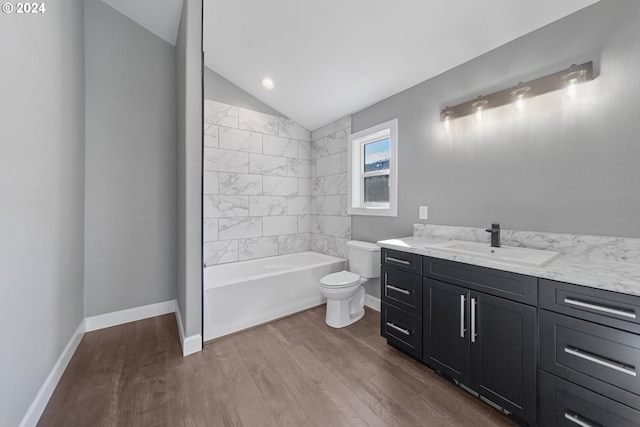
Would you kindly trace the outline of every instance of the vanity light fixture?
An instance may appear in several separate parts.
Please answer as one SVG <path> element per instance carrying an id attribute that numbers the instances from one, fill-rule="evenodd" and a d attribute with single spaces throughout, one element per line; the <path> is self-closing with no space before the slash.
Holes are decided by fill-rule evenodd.
<path id="1" fill-rule="evenodd" d="M 567 89 L 567 97 L 575 97 L 577 85 L 593 79 L 593 62 L 589 61 L 580 65 L 572 65 L 568 68 L 527 82 L 521 82 L 517 85 L 468 101 L 458 104 L 452 107 L 447 106 L 441 111 L 440 118 L 445 129 L 450 129 L 452 120 L 474 114 L 475 121 L 480 122 L 486 110 L 514 103 L 516 111 L 525 111 L 527 100 L 536 96 L 563 89 Z"/>
<path id="2" fill-rule="evenodd" d="M 262 81 L 262 86 L 267 89 L 270 90 L 274 88 L 274 84 L 272 80 L 268 78 L 264 78 Z"/>

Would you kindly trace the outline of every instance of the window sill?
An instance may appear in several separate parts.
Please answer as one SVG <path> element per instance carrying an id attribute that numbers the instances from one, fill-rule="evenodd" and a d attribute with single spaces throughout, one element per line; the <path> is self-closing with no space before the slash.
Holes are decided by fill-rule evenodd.
<path id="1" fill-rule="evenodd" d="M 374 207 L 362 208 L 353 207 L 348 209 L 348 215 L 374 216 L 378 216 L 397 217 L 397 210 L 392 208 L 378 208 Z"/>

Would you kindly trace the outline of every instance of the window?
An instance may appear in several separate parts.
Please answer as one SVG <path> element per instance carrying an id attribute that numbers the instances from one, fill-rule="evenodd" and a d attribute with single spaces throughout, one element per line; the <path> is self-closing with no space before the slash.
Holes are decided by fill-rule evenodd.
<path id="1" fill-rule="evenodd" d="M 397 216 L 397 119 L 395 119 L 353 134 L 349 136 L 349 202 L 348 213 L 355 215 Z"/>

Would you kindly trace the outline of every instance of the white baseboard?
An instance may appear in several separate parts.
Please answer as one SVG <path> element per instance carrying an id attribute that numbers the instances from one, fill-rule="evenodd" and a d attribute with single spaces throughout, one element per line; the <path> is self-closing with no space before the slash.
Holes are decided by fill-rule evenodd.
<path id="1" fill-rule="evenodd" d="M 85 322 L 83 319 L 59 357 L 37 394 L 19 425 L 21 427 L 27 427 L 36 426 L 44 410 L 60 379 L 77 348 L 85 332 Z"/>
<path id="2" fill-rule="evenodd" d="M 381 302 L 380 298 L 374 297 L 370 295 L 367 294 L 365 297 L 365 306 L 366 306 L 376 311 L 380 312 L 381 310 Z"/>
<path id="3" fill-rule="evenodd" d="M 104 314 L 85 318 L 85 322 L 86 332 L 88 332 L 132 322 L 175 312 L 176 303 L 175 300 L 163 302 Z"/>
<path id="4" fill-rule="evenodd" d="M 182 317 L 179 310 L 179 306 L 176 300 L 175 305 L 175 313 L 180 337 L 180 341 L 183 351 L 183 356 L 187 356 L 191 354 L 196 353 L 202 350 L 202 335 L 198 334 L 187 337 L 185 337 L 183 324 L 182 323 Z"/>

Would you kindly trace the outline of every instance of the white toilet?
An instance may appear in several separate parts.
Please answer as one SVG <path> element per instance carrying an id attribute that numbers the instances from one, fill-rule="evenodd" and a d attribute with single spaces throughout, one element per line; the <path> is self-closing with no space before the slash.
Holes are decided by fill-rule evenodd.
<path id="1" fill-rule="evenodd" d="M 380 277 L 380 248 L 376 244 L 358 241 L 347 241 L 348 251 L 349 271 L 345 270 L 322 277 L 320 281 L 320 292 L 327 299 L 326 314 L 326 322 L 330 327 L 337 328 L 345 327 L 361 319 L 364 315 L 365 290 L 363 285 L 371 278 Z"/>

